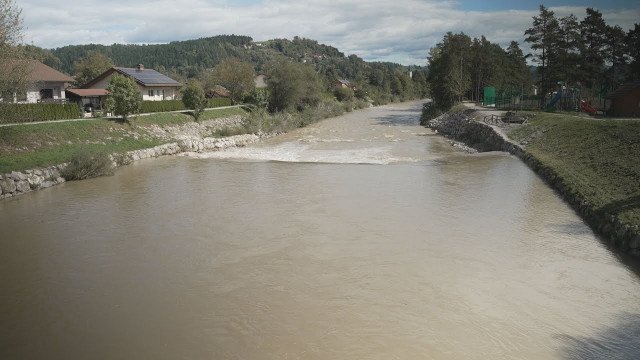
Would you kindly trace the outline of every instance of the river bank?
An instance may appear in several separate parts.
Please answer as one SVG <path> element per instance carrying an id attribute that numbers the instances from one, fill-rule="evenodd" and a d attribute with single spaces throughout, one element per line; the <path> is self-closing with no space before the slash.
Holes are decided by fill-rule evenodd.
<path id="1" fill-rule="evenodd" d="M 269 137 L 350 111 L 337 102 L 326 102 L 298 113 L 285 112 L 272 114 L 260 109 L 231 108 L 211 109 L 204 112 L 199 122 L 195 122 L 189 114 L 172 112 L 148 114 L 137 117 L 128 124 L 109 119 L 77 122 L 45 122 L 37 124 L 7 126 L 0 129 L 0 200 L 49 187 L 65 182 L 64 171 L 68 162 L 75 154 L 96 151 L 109 154 L 113 169 L 146 158 L 183 153 L 193 153 L 217 151 L 233 147 L 242 147 L 261 139 Z"/>
<path id="2" fill-rule="evenodd" d="M 142 159 L 186 152 L 197 152 L 222 150 L 230 147 L 243 146 L 270 135 L 241 134 L 244 111 L 239 108 L 209 111 L 201 122 L 194 122 L 189 115 L 172 113 L 156 114 L 135 120 L 134 126 L 106 120 L 98 120 L 90 122 L 48 123 L 26 126 L 4 127 L 0 133 L 0 167 L 3 171 L 0 175 L 0 200 L 57 185 L 66 181 L 62 174 L 69 154 L 82 149 L 97 149 L 109 152 L 113 167 L 123 166 Z"/>
<path id="3" fill-rule="evenodd" d="M 511 153 L 521 159 L 558 193 L 583 219 L 598 234 L 610 244 L 624 252 L 640 256 L 640 190 L 638 186 L 640 179 L 640 161 L 637 157 L 640 152 L 640 121 L 593 120 L 566 115 L 539 113 L 522 113 L 530 119 L 523 125 L 509 125 L 500 127 L 483 123 L 483 116 L 478 110 L 460 106 L 428 122 L 427 126 L 452 139 L 463 142 L 479 151 L 503 151 Z"/>

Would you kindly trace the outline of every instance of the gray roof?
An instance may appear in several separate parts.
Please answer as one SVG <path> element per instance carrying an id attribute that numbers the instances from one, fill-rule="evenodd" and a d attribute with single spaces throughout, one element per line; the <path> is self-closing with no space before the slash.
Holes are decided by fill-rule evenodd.
<path id="1" fill-rule="evenodd" d="M 125 68 L 121 67 L 114 67 L 115 70 L 123 74 L 131 77 L 139 83 L 144 86 L 181 86 L 182 84 L 171 78 L 152 69 Z"/>

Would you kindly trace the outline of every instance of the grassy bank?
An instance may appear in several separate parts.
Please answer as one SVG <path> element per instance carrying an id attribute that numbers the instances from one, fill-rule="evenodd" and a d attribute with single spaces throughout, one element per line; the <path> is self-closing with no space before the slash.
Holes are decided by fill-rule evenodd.
<path id="1" fill-rule="evenodd" d="M 527 151 L 551 168 L 564 180 L 569 189 L 582 197 L 598 213 L 615 215 L 624 223 L 631 225 L 640 225 L 640 121 L 605 120 L 580 118 L 567 114 L 535 113 L 528 124 L 513 129 L 508 132 L 509 137 L 525 145 Z"/>
<path id="2" fill-rule="evenodd" d="M 132 118 L 132 124 L 120 123 L 112 120 L 102 119 L 68 122 L 35 124 L 0 127 L 0 173 L 5 173 L 58 164 L 67 162 L 76 151 L 81 148 L 90 148 L 111 153 L 121 152 L 152 147 L 168 141 L 157 136 L 150 129 L 154 126 L 178 126 L 193 122 L 193 117 L 187 114 L 179 113 L 159 113 L 146 116 Z M 209 110 L 201 116 L 201 121 L 216 119 L 236 115 L 245 115 L 246 111 L 239 108 L 227 108 L 229 109 Z"/>

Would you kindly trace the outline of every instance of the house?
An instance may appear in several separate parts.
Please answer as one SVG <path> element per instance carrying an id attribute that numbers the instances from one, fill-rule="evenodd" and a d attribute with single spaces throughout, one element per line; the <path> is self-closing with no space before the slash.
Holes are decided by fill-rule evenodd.
<path id="1" fill-rule="evenodd" d="M 622 85 L 617 89 L 605 97 L 605 104 L 606 114 L 610 116 L 623 117 L 640 117 L 640 81 L 634 81 Z"/>
<path id="2" fill-rule="evenodd" d="M 347 80 L 343 79 L 339 79 L 335 81 L 334 80 L 333 86 L 335 87 L 350 88 L 350 89 L 355 91 L 356 90 L 355 85 L 354 85 Z"/>
<path id="3" fill-rule="evenodd" d="M 213 89 L 208 90 L 205 95 L 208 98 L 226 98 L 230 97 L 230 94 L 228 90 L 222 86 L 218 85 L 215 85 Z"/>
<path id="4" fill-rule="evenodd" d="M 182 86 L 182 84 L 171 78 L 152 69 L 145 69 L 143 65 L 139 64 L 136 68 L 112 67 L 99 76 L 82 87 L 84 89 L 107 89 L 111 78 L 116 74 L 126 76 L 131 78 L 138 84 L 143 100 L 151 101 L 174 100 L 179 98 L 179 90 Z"/>
<path id="5" fill-rule="evenodd" d="M 13 102 L 26 103 L 49 102 L 65 102 L 65 88 L 75 80 L 73 78 L 50 67 L 36 60 L 23 60 L 18 63 L 16 61 L 11 69 L 21 68 L 25 70 L 26 78 L 28 81 L 26 92 L 22 93 L 14 94 Z"/>

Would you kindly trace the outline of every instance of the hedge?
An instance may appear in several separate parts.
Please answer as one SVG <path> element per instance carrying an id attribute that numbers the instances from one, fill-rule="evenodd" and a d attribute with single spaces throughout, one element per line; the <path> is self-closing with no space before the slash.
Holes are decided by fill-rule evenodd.
<path id="1" fill-rule="evenodd" d="M 181 100 L 163 100 L 161 101 L 143 101 L 141 106 L 140 113 L 152 113 L 163 112 L 176 111 L 187 110 Z M 208 99 L 208 103 L 207 107 L 210 108 L 229 106 L 231 105 L 231 100 L 228 98 L 211 98 L 213 99 Z"/>
<path id="2" fill-rule="evenodd" d="M 143 101 L 140 109 L 140 113 L 148 113 L 165 112 L 172 111 L 185 110 L 184 105 L 181 100 L 164 100 L 160 101 Z"/>
<path id="3" fill-rule="evenodd" d="M 14 104 L 15 103 L 0 103 L 0 123 L 4 124 L 13 123 L 21 123 L 41 121 L 46 121 L 66 119 L 76 119 L 80 117 L 81 111 L 78 105 L 74 103 L 66 104 L 44 103 Z"/>
<path id="4" fill-rule="evenodd" d="M 208 107 L 211 108 L 227 106 L 231 106 L 232 104 L 231 99 L 227 98 L 210 98 L 209 101 Z"/>

